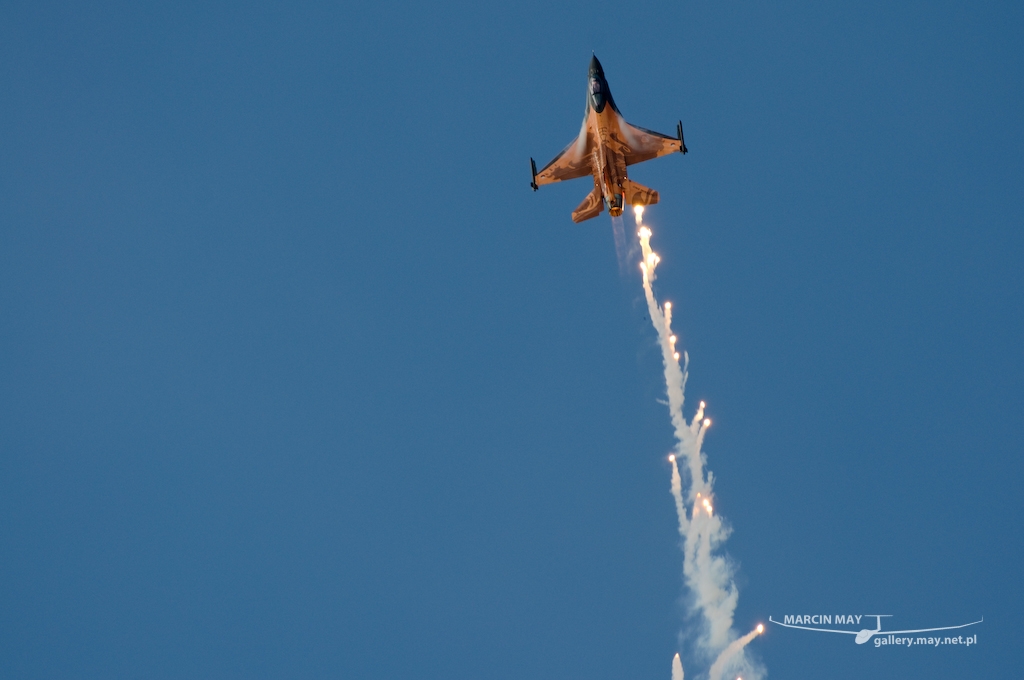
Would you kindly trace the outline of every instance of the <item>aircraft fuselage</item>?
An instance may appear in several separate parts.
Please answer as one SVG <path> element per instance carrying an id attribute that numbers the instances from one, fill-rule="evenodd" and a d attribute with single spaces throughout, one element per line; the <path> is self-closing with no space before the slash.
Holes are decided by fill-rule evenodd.
<path id="1" fill-rule="evenodd" d="M 596 58 L 592 59 L 589 77 L 589 90 L 587 100 L 586 128 L 588 133 L 594 141 L 591 164 L 593 171 L 595 185 L 601 192 L 612 217 L 620 216 L 623 211 L 624 182 L 628 177 L 624 153 L 616 150 L 614 142 L 623 139 L 619 123 L 622 118 L 615 105 L 600 65 Z"/>
<path id="2" fill-rule="evenodd" d="M 598 187 L 611 216 L 616 217 L 623 214 L 623 182 L 630 177 L 626 171 L 626 154 L 616 153 L 610 142 L 613 138 L 622 136 L 618 126 L 618 114 L 608 106 L 600 114 L 592 109 L 587 117 L 587 125 L 596 142 L 591 157 L 591 166 L 594 170 L 594 185 Z"/>

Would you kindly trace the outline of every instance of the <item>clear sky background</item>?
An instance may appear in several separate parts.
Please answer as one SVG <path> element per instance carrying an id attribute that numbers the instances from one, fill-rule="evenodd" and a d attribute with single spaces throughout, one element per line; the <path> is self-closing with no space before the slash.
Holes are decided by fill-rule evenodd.
<path id="1" fill-rule="evenodd" d="M 894 613 L 893 628 L 950 625 L 983 617 L 976 648 L 876 649 L 847 637 L 771 628 L 750 646 L 773 678 L 1012 677 L 1020 673 L 1022 424 L 1024 11 L 1019 3 L 595 2 L 81 4 L 8 1 L 0 16 L 0 676 L 16 678 L 668 679 L 676 650 L 689 665 L 679 547 L 665 456 L 672 442 L 658 352 L 636 273 L 619 274 L 608 214 L 578 226 L 568 216 L 591 187 L 587 179 L 530 191 L 529 157 L 543 165 L 579 132 L 590 51 L 601 58 L 618 105 L 629 122 L 671 134 L 681 117 L 690 152 L 633 167 L 630 176 L 662 194 L 646 217 L 662 260 L 656 292 L 675 304 L 675 328 L 692 361 L 686 414 L 705 398 L 714 423 L 705 444 L 741 587 L 737 629 L 794 613 Z"/>

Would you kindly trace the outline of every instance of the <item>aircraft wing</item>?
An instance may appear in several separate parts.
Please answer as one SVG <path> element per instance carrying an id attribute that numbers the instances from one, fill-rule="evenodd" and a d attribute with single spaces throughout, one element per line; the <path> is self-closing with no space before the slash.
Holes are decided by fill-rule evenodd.
<path id="1" fill-rule="evenodd" d="M 542 169 L 535 177 L 535 184 L 541 185 L 578 178 L 592 174 L 591 155 L 593 145 L 584 122 L 580 134 L 565 149 Z"/>
<path id="2" fill-rule="evenodd" d="M 813 627 L 809 627 L 791 624 L 787 624 L 776 621 L 769 617 L 770 622 L 781 626 L 800 629 L 822 632 L 829 632 L 847 634 L 852 634 L 856 635 L 858 631 L 840 630 L 828 629 Z"/>
<path id="3" fill-rule="evenodd" d="M 684 149 L 681 138 L 670 137 L 657 132 L 634 126 L 622 121 L 620 127 L 623 136 L 625 161 L 627 166 L 679 151 Z"/>
<path id="4" fill-rule="evenodd" d="M 909 630 L 893 631 L 882 631 L 878 634 L 904 634 L 945 630 L 949 630 L 963 628 L 983 622 L 983 618 L 982 620 L 956 626 Z"/>

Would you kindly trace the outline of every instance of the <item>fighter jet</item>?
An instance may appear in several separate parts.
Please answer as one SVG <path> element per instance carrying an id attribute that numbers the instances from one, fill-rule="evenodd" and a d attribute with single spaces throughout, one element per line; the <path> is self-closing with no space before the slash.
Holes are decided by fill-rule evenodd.
<path id="1" fill-rule="evenodd" d="M 602 67 L 595 54 L 590 61 L 585 114 L 581 130 L 577 138 L 539 172 L 531 157 L 532 182 L 531 186 L 535 192 L 541 185 L 593 175 L 594 188 L 572 214 L 573 221 L 578 223 L 597 216 L 607 204 L 611 216 L 616 217 L 622 214 L 624 205 L 645 206 L 658 203 L 659 193 L 628 179 L 626 168 L 631 165 L 674 152 L 687 153 L 681 121 L 677 125 L 677 138 L 671 137 L 626 123 L 614 102 Z"/>

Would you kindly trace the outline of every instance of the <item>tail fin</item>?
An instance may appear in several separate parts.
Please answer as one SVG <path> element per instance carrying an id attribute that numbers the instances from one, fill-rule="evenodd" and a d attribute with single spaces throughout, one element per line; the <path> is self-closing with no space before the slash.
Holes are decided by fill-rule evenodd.
<path id="1" fill-rule="evenodd" d="M 625 203 L 635 206 L 646 206 L 653 205 L 659 202 L 659 195 L 657 191 L 644 186 L 630 180 L 626 179 L 623 184 Z"/>
<path id="2" fill-rule="evenodd" d="M 572 218 L 574 222 L 578 223 L 597 216 L 604 210 L 604 203 L 603 196 L 599 188 L 595 186 L 591 193 L 586 196 L 585 198 L 572 214 Z"/>

